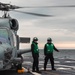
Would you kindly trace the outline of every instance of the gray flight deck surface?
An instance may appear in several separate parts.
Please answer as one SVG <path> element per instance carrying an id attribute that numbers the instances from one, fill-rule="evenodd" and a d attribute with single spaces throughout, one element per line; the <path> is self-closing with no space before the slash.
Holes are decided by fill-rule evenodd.
<path id="1" fill-rule="evenodd" d="M 31 57 L 27 57 L 25 56 L 24 58 L 23 67 L 27 69 L 29 68 L 30 72 L 30 73 L 25 72 L 21 74 L 16 73 L 16 71 L 12 70 L 14 71 L 8 70 L 10 71 L 1 71 L 1 74 L 4 75 L 75 75 L 75 60 L 74 59 L 64 58 L 58 58 L 60 59 L 56 58 L 55 59 L 55 65 L 56 71 L 52 71 L 51 68 L 50 62 L 48 62 L 47 69 L 47 71 L 44 71 L 43 69 L 44 59 L 40 58 L 39 64 L 39 68 L 41 72 L 41 73 L 32 72 L 32 58 Z"/>

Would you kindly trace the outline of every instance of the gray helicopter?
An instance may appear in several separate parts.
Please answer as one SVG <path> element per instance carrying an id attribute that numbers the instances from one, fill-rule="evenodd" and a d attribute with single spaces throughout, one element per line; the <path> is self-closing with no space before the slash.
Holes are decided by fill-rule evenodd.
<path id="1" fill-rule="evenodd" d="M 30 39 L 28 36 L 27 38 L 23 37 L 19 37 L 19 35 L 17 35 L 17 32 L 19 28 L 19 24 L 17 20 L 10 17 L 10 14 L 9 16 L 8 11 L 12 11 L 12 10 L 16 12 L 20 12 L 20 11 L 15 10 L 13 9 L 18 9 L 23 7 L 20 7 L 13 5 L 2 3 L 0 1 L 0 10 L 3 11 L 4 11 L 4 15 L 1 17 L 0 18 L 0 70 L 5 70 L 12 69 L 21 70 L 22 69 L 22 65 L 23 61 L 22 54 L 25 53 L 31 52 L 31 50 L 29 49 L 19 49 L 19 44 L 22 43 L 30 43 Z M 49 15 L 35 13 L 25 12 L 21 12 L 22 13 L 29 14 L 37 16 L 43 16 L 41 17 L 45 16 L 43 17 L 47 16 L 51 16 Z"/>
<path id="2" fill-rule="evenodd" d="M 19 35 L 17 35 L 17 32 L 19 28 L 19 24 L 17 20 L 10 17 L 10 15 L 6 12 L 11 11 L 19 12 L 23 13 L 37 16 L 47 17 L 51 17 L 54 15 L 48 15 L 35 13 L 29 12 L 24 12 L 16 10 L 15 9 L 23 8 L 25 7 L 21 7 L 9 4 L 1 3 L 0 1 L 0 10 L 3 11 L 4 11 L 4 15 L 1 17 L 0 18 L 0 70 L 4 70 L 13 69 L 14 68 L 18 70 L 18 69 L 22 69 L 22 65 L 23 61 L 22 54 L 25 53 L 31 52 L 31 50 L 29 49 L 22 49 L 24 50 L 20 49 L 19 48 L 19 44 L 22 43 L 29 43 L 30 42 L 30 38 L 28 37 L 29 38 L 19 37 Z M 42 6 L 42 8 L 46 8 L 47 7 L 47 8 L 54 7 L 75 7 L 74 5 L 70 5 L 70 6 Z M 29 7 L 32 8 L 34 7 Z M 28 6 L 27 8 L 29 8 Z"/>
<path id="3" fill-rule="evenodd" d="M 15 68 L 16 69 L 21 69 L 22 67 L 23 58 L 22 58 L 21 54 L 25 53 L 30 52 L 30 49 L 24 49 L 26 50 L 19 49 L 19 45 L 20 41 L 22 43 L 29 43 L 30 42 L 30 38 L 25 38 L 21 37 L 21 39 L 18 34 L 17 36 L 17 32 L 19 28 L 19 26 L 18 21 L 16 19 L 12 19 L 9 15 L 7 17 L 7 11 L 9 11 L 9 9 L 16 9 L 16 6 L 11 5 L 7 4 L 0 3 L 0 10 L 4 11 L 4 15 L 1 17 L 0 18 L 0 70 L 6 70 Z"/>

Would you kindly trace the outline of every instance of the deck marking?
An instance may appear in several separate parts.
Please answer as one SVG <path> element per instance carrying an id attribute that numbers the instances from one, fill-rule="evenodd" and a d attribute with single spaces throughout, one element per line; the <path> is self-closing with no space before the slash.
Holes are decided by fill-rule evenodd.
<path id="1" fill-rule="evenodd" d="M 63 65 L 55 65 L 58 66 L 68 67 L 74 69 L 75 69 L 75 66 L 71 66 Z"/>
<path id="2" fill-rule="evenodd" d="M 34 72 L 29 71 L 33 74 L 36 75 L 41 75 L 41 74 Z"/>

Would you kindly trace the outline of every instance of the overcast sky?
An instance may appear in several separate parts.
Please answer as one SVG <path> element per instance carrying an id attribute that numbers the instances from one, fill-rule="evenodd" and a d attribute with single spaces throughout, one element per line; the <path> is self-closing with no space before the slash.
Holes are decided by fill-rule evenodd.
<path id="1" fill-rule="evenodd" d="M 51 37 L 55 46 L 58 48 L 68 48 L 66 49 L 70 48 L 69 49 L 73 48 L 74 50 L 75 46 L 75 7 L 69 7 L 63 8 L 65 7 L 62 7 L 58 8 L 27 8 L 17 9 L 21 11 L 31 12 L 45 14 L 49 15 L 53 15 L 53 17 L 41 17 L 30 15 L 25 14 L 11 11 L 10 13 L 11 17 L 16 18 L 19 22 L 19 28 L 18 35 L 26 37 L 30 37 L 32 42 L 32 38 L 36 36 L 37 38 L 38 36 L 39 41 L 38 41 L 40 49 L 41 48 L 43 48 L 45 43 L 48 41 L 46 41 L 48 37 Z M 26 6 L 54 6 L 58 5 L 56 6 L 61 5 L 75 5 L 75 0 L 0 0 L 0 2 L 7 3 L 11 3 L 12 5 L 23 6 L 23 7 Z M 4 12 L 0 12 L 0 17 L 3 13 Z"/>

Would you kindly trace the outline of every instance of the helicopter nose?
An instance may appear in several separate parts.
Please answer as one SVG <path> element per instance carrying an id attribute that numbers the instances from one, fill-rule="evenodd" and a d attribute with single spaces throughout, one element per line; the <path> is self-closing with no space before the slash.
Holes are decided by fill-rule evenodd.
<path id="1" fill-rule="evenodd" d="M 10 54 L 12 54 L 12 50 L 10 46 L 7 44 L 3 44 L 1 45 L 0 46 L 0 60 L 4 60 L 7 56 L 9 59 Z M 7 55 L 8 53 L 8 57 Z"/>
<path id="2" fill-rule="evenodd" d="M 7 48 L 4 52 L 4 61 L 7 62 L 9 61 L 7 60 L 10 60 L 12 56 L 12 49 L 11 48 Z"/>
<path id="3" fill-rule="evenodd" d="M 1 45 L 0 46 L 0 61 L 3 61 L 3 65 L 8 62 L 9 62 L 10 58 L 11 60 L 12 54 L 12 49 L 10 45 L 8 44 L 3 44 Z"/>
<path id="4" fill-rule="evenodd" d="M 5 48 L 1 46 L 0 47 L 0 69 L 2 69 L 5 65 L 6 67 L 6 65 L 10 60 L 12 56 L 12 52 L 10 48 Z"/>

